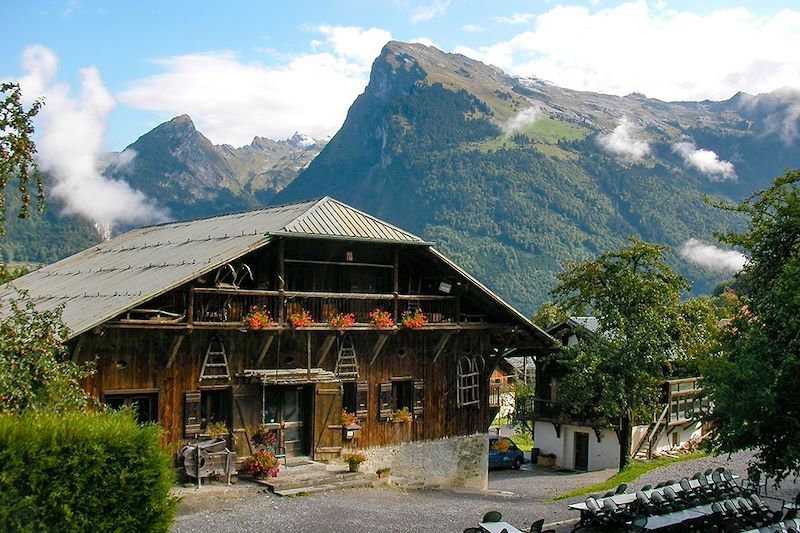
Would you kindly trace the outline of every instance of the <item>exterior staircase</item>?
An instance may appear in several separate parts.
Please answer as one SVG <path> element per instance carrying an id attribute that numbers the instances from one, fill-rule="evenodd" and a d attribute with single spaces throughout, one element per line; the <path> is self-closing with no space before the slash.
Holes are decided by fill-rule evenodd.
<path id="1" fill-rule="evenodd" d="M 374 486 L 386 480 L 379 480 L 376 474 L 364 472 L 350 472 L 343 468 L 321 463 L 311 463 L 297 466 L 282 467 L 277 477 L 259 480 L 255 482 L 268 486 L 271 491 L 280 496 L 288 496 L 307 495 L 343 489 Z"/>

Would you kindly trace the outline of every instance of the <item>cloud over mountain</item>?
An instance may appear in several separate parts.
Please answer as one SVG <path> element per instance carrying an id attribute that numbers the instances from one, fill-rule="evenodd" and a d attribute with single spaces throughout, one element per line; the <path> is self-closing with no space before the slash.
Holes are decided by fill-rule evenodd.
<path id="1" fill-rule="evenodd" d="M 623 117 L 612 132 L 598 136 L 598 142 L 602 148 L 611 153 L 621 157 L 630 161 L 638 161 L 651 152 L 648 141 L 635 137 L 643 132 L 638 125 L 631 123 L 627 117 Z"/>
<path id="2" fill-rule="evenodd" d="M 718 155 L 714 152 L 710 150 L 697 148 L 695 144 L 691 141 L 684 141 L 673 145 L 673 151 L 677 153 L 682 157 L 685 164 L 698 170 L 705 175 L 712 181 L 728 181 L 736 179 L 736 175 L 734 165 L 728 161 L 720 160 Z"/>
<path id="3" fill-rule="evenodd" d="M 145 223 L 163 220 L 167 215 L 142 193 L 131 188 L 126 182 L 106 178 L 97 171 L 98 161 L 108 116 L 115 106 L 115 101 L 106 89 L 96 68 L 81 69 L 81 94 L 77 97 L 71 97 L 67 84 L 57 83 L 55 79 L 58 69 L 58 57 L 49 49 L 42 46 L 31 46 L 24 51 L 22 61 L 25 74 L 20 81 L 23 92 L 29 98 L 43 96 L 45 104 L 39 114 L 42 124 L 37 142 L 39 166 L 54 178 L 51 193 L 65 202 L 65 212 L 83 217 L 94 223 L 101 235 L 106 236 L 115 223 Z M 134 155 L 129 154 L 123 160 L 128 162 Z"/>
<path id="4" fill-rule="evenodd" d="M 679 252 L 682 257 L 689 262 L 715 272 L 731 274 L 735 274 L 742 270 L 747 260 L 746 256 L 735 250 L 726 250 L 710 244 L 705 243 L 697 239 L 692 238 L 688 240 L 680 247 Z"/>

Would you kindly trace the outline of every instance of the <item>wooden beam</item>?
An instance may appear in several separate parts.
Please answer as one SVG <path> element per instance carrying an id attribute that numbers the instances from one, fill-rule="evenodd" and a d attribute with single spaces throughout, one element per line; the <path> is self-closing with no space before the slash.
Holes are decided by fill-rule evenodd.
<path id="1" fill-rule="evenodd" d="M 322 364 L 330 350 L 332 345 L 336 338 L 336 334 L 331 334 L 326 337 L 320 350 L 320 356 L 316 366 L 321 368 Z"/>
<path id="2" fill-rule="evenodd" d="M 438 343 L 435 349 L 434 356 L 431 364 L 435 364 L 439 357 L 443 352 L 446 345 L 448 341 L 454 332 L 450 331 L 443 334 Z"/>
<path id="3" fill-rule="evenodd" d="M 389 337 L 389 334 L 380 334 L 378 339 L 372 351 L 370 363 L 368 364 L 372 365 L 378 356 L 381 352 L 385 344 Z"/>
<path id="4" fill-rule="evenodd" d="M 71 355 L 71 360 L 76 361 L 80 354 L 84 341 L 86 334 L 82 334 L 84 335 L 79 336 L 78 340 L 73 351 Z"/>
<path id="5" fill-rule="evenodd" d="M 171 368 L 178 351 L 186 335 L 178 335 L 173 342 L 172 348 L 165 368 Z"/>
<path id="6" fill-rule="evenodd" d="M 260 368 L 262 363 L 266 356 L 269 350 L 274 339 L 274 335 L 270 335 L 265 339 L 260 351 L 259 356 L 256 363 L 256 368 Z"/>

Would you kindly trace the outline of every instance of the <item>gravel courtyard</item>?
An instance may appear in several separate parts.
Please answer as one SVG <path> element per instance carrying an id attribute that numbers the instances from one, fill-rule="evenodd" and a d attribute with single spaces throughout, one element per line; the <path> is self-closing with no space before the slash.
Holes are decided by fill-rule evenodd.
<path id="1" fill-rule="evenodd" d="M 585 473 L 560 473 L 547 468 L 526 464 L 520 471 L 508 470 L 490 471 L 489 476 L 489 492 L 483 493 L 453 490 L 402 490 L 390 485 L 386 487 L 342 490 L 302 497 L 284 498 L 269 493 L 263 486 L 243 481 L 231 486 L 212 484 L 199 489 L 178 489 L 181 500 L 177 519 L 172 529 L 174 533 L 214 531 L 219 533 L 244 531 L 327 532 L 373 532 L 377 531 L 460 532 L 467 527 L 477 525 L 484 513 L 490 510 L 499 510 L 507 521 L 525 531 L 535 519 L 544 518 L 548 524 L 577 518 L 577 513 L 566 508 L 569 503 L 583 501 L 585 497 L 549 502 L 550 497 L 604 480 L 614 474 L 613 470 Z M 711 457 L 671 465 L 643 476 L 630 485 L 629 491 L 667 479 L 679 479 L 710 467 L 726 466 L 744 478 L 750 453 L 739 453 L 730 458 Z M 800 487 L 790 479 L 779 490 L 769 487 L 768 495 L 792 500 Z M 561 528 L 567 532 L 571 527 Z"/>

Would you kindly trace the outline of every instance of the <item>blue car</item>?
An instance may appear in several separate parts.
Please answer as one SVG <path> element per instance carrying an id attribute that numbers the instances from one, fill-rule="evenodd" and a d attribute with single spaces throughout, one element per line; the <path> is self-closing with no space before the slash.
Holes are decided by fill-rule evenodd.
<path id="1" fill-rule="evenodd" d="M 525 461 L 524 454 L 509 438 L 492 436 L 489 439 L 488 464 L 489 468 L 505 468 L 510 467 L 518 470 Z"/>

